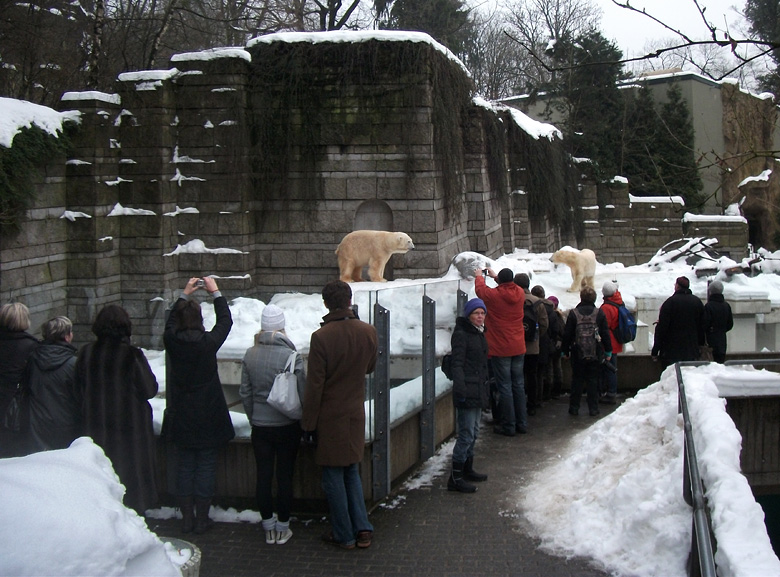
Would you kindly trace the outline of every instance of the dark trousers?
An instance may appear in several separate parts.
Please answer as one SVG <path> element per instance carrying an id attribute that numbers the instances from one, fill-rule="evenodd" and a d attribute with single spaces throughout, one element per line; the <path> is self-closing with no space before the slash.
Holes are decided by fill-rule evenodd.
<path id="1" fill-rule="evenodd" d="M 179 496 L 193 496 L 197 498 L 212 498 L 215 492 L 217 460 L 219 449 L 215 447 L 199 449 L 177 447 L 177 487 Z"/>
<path id="2" fill-rule="evenodd" d="M 585 388 L 589 413 L 594 414 L 598 413 L 599 409 L 598 404 L 599 394 L 598 390 L 599 382 L 599 375 L 600 363 L 596 361 L 581 361 L 572 359 L 571 363 L 572 369 L 572 383 L 570 401 L 570 412 L 576 412 L 579 410 L 583 388 Z"/>
<path id="3" fill-rule="evenodd" d="M 537 378 L 538 363 L 539 355 L 532 355 L 526 354 L 524 365 L 524 377 L 528 408 L 533 409 L 539 406 L 541 399 Z"/>
<path id="4" fill-rule="evenodd" d="M 256 490 L 256 498 L 259 510 L 263 519 L 270 519 L 274 514 L 272 487 L 275 472 L 277 484 L 277 519 L 282 522 L 289 522 L 293 493 L 293 482 L 294 468 L 301 437 L 301 429 L 297 422 L 289 425 L 272 427 L 264 427 L 252 426 L 251 438 L 256 462 L 257 477 Z"/>

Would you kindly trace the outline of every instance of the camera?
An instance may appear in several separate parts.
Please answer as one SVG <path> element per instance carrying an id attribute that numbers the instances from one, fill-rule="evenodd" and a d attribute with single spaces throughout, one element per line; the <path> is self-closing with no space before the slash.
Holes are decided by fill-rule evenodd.
<path id="1" fill-rule="evenodd" d="M 617 373 L 617 367 L 611 363 L 609 361 L 606 357 L 602 357 L 601 364 L 613 373 Z"/>
<path id="2" fill-rule="evenodd" d="M 488 274 L 488 270 L 490 269 L 484 268 L 486 269 L 482 269 L 482 271 L 483 275 L 487 276 Z"/>
<path id="3" fill-rule="evenodd" d="M 195 284 L 196 287 L 204 287 L 205 285 L 205 281 L 201 278 L 202 279 L 198 279 Z"/>

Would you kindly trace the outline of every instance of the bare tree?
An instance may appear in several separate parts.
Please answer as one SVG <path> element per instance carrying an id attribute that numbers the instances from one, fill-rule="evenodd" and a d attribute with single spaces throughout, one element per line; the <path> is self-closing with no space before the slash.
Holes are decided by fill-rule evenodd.
<path id="1" fill-rule="evenodd" d="M 475 35 L 465 52 L 465 63 L 473 75 L 479 93 L 490 99 L 496 100 L 514 94 L 522 83 L 524 66 L 523 59 L 528 57 L 520 49 L 504 32 L 506 24 L 503 13 L 495 13 L 486 16 L 478 13 L 475 17 L 474 29 Z"/>

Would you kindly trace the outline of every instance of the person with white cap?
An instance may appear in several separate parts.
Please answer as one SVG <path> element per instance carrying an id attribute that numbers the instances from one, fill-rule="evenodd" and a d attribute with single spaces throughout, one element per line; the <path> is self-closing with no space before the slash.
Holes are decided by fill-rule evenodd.
<path id="1" fill-rule="evenodd" d="M 727 346 L 727 338 L 726 333 L 733 328 L 733 317 L 730 305 L 725 301 L 723 293 L 723 284 L 716 279 L 708 285 L 708 299 L 704 307 L 704 331 L 707 344 L 712 350 L 713 360 L 718 363 L 724 364 Z"/>
<path id="2" fill-rule="evenodd" d="M 482 482 L 487 480 L 487 475 L 477 473 L 473 468 L 474 448 L 478 433 L 482 408 L 490 408 L 488 377 L 488 345 L 485 335 L 485 318 L 488 310 L 482 299 L 474 298 L 465 303 L 463 315 L 456 318 L 456 324 L 451 339 L 453 391 L 453 401 L 455 406 L 457 427 L 457 436 L 452 455 L 452 467 L 447 486 L 448 490 L 466 493 L 476 492 L 476 487 L 467 481 Z"/>
<path id="3" fill-rule="evenodd" d="M 617 390 L 617 355 L 623 352 L 623 346 L 614 335 L 619 326 L 619 309 L 624 303 L 616 282 L 607 280 L 602 286 L 603 304 L 600 308 L 607 320 L 612 348 L 612 355 L 607 361 L 615 370 L 611 370 L 605 366 L 600 367 L 600 402 L 604 404 L 616 404 Z"/>
<path id="4" fill-rule="evenodd" d="M 284 371 L 289 358 L 297 350 L 285 333 L 285 316 L 283 310 L 274 304 L 268 304 L 262 311 L 260 332 L 255 335 L 255 344 L 247 350 L 242 362 L 242 377 L 239 394 L 252 428 L 251 437 L 257 468 L 256 496 L 267 544 L 284 544 L 293 536 L 289 526 L 293 494 L 293 476 L 301 435 L 300 421 L 290 418 L 267 403 L 276 375 Z M 306 378 L 303 361 L 300 355 L 296 355 L 293 371 L 297 378 L 298 397 L 303 400 Z M 274 514 L 272 486 L 275 472 L 277 491 L 277 514 Z"/>

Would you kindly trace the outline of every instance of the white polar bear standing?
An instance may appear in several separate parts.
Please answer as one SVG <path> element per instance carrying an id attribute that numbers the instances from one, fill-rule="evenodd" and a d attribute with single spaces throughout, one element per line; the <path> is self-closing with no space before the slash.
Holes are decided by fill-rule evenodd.
<path id="1" fill-rule="evenodd" d="M 384 275 L 385 267 L 392 254 L 404 254 L 410 250 L 415 248 L 412 240 L 406 233 L 369 230 L 358 230 L 347 234 L 342 240 L 335 252 L 338 257 L 340 272 L 340 280 L 344 282 L 355 282 L 362 281 L 362 267 L 369 265 L 369 279 L 374 282 L 386 282 Z"/>
<path id="2" fill-rule="evenodd" d="M 585 286 L 589 286 L 594 289 L 594 278 L 596 266 L 596 260 L 595 253 L 589 249 L 578 250 L 567 247 L 555 252 L 552 256 L 551 261 L 557 264 L 565 264 L 570 268 L 573 281 L 571 286 L 567 292 L 578 292 Z"/>

